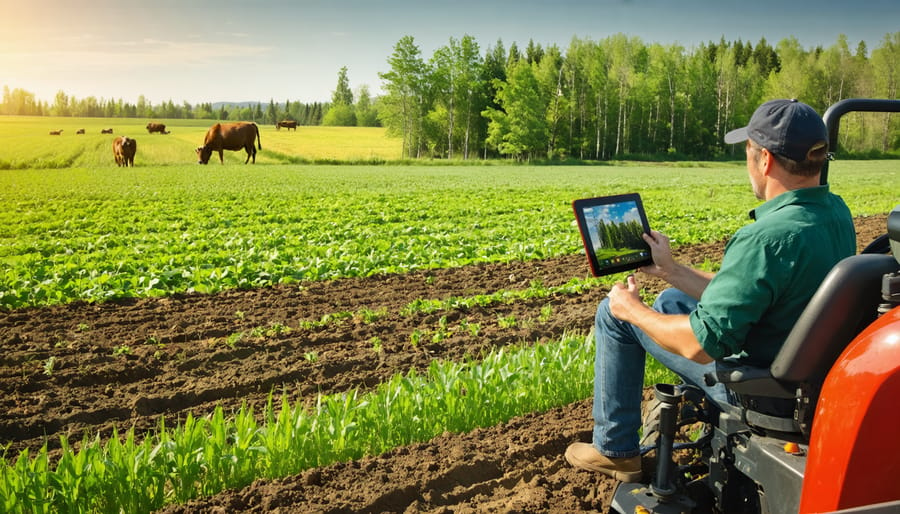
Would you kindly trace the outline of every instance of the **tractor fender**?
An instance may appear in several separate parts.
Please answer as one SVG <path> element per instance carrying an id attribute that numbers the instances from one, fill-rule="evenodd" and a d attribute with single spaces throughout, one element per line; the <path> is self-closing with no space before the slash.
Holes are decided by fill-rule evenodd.
<path id="1" fill-rule="evenodd" d="M 900 471 L 900 438 L 897 431 L 900 420 L 900 308 L 896 307 L 879 317 L 853 340 L 842 353 L 826 377 L 817 406 L 811 434 L 799 512 L 804 513 L 830 512 L 857 507 L 900 500 L 900 491 L 896 479 Z"/>

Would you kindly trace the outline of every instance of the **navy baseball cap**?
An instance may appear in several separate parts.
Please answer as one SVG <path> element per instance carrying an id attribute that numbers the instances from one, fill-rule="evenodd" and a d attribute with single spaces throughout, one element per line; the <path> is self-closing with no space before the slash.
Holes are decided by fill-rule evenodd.
<path id="1" fill-rule="evenodd" d="M 724 137 L 725 143 L 731 144 L 751 140 L 775 154 L 783 156 L 797 162 L 805 161 L 809 151 L 815 147 L 827 146 L 827 130 L 823 120 L 812 107 L 795 99 L 779 99 L 764 102 L 753 114 L 747 126 L 728 132 Z"/>

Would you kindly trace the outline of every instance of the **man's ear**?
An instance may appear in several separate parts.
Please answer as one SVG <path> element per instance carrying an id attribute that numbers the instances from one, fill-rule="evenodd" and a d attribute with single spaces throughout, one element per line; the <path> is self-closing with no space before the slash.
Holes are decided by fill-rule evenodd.
<path id="1" fill-rule="evenodd" d="M 760 167 L 761 171 L 764 176 L 769 176 L 772 170 L 773 165 L 775 160 L 774 157 L 768 149 L 762 148 L 760 152 Z"/>

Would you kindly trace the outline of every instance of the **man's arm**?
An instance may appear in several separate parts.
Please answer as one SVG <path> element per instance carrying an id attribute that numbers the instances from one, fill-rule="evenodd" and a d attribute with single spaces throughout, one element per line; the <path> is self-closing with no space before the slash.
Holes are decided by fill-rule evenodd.
<path id="1" fill-rule="evenodd" d="M 699 300 L 703 292 L 715 274 L 694 269 L 674 261 L 672 256 L 669 238 L 658 231 L 651 231 L 651 234 L 643 234 L 644 239 L 650 247 L 654 263 L 650 266 L 642 267 L 640 271 L 660 278 L 695 299 Z"/>
<path id="2" fill-rule="evenodd" d="M 626 285 L 615 284 L 608 295 L 611 313 L 619 320 L 631 323 L 639 328 L 656 342 L 660 346 L 668 351 L 702 364 L 706 364 L 714 360 L 704 350 L 697 339 L 690 324 L 688 315 L 663 314 L 652 309 L 641 301 L 638 284 L 633 276 L 629 276 Z"/>

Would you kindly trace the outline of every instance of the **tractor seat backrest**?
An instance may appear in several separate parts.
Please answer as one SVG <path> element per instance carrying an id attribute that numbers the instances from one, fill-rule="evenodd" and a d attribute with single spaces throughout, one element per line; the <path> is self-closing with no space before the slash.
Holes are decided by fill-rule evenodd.
<path id="1" fill-rule="evenodd" d="M 881 298 L 881 283 L 884 275 L 900 270 L 900 264 L 892 255 L 878 254 L 860 254 L 843 259 L 830 271 L 801 314 L 769 369 L 718 361 L 714 376 L 707 376 L 708 383 L 720 382 L 737 395 L 744 408 L 744 417 L 750 425 L 783 432 L 807 431 L 822 382 L 839 355 L 862 328 L 875 319 Z"/>
<path id="2" fill-rule="evenodd" d="M 843 350 L 862 328 L 874 320 L 881 298 L 880 294 L 882 278 L 886 274 L 898 271 L 900 265 L 891 255 L 877 254 L 860 254 L 843 259 L 832 269 L 811 299 L 786 339 L 770 368 L 773 379 L 785 384 L 799 384 L 822 380 Z"/>

